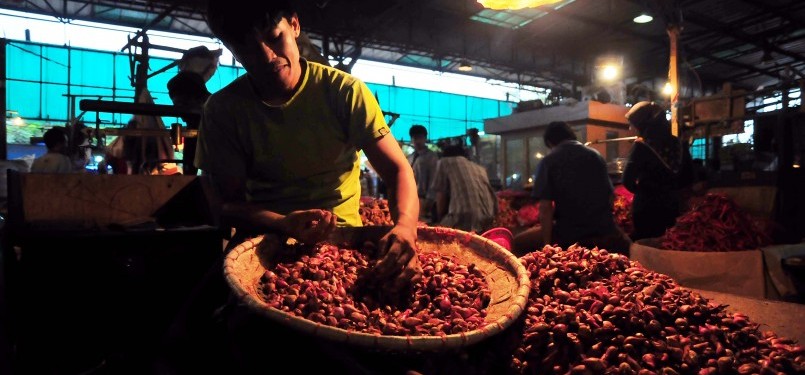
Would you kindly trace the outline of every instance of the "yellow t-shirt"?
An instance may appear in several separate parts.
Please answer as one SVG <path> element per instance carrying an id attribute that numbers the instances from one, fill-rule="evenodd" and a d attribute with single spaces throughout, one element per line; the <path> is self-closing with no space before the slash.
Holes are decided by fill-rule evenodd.
<path id="1" fill-rule="evenodd" d="M 302 60 L 307 66 L 299 89 L 287 103 L 279 106 L 268 106 L 258 97 L 247 75 L 240 77 L 210 97 L 205 105 L 199 134 L 195 165 L 202 170 L 224 178 L 228 176 L 245 177 L 247 181 L 247 200 L 257 203 L 269 210 L 284 214 L 297 210 L 318 208 L 333 210 L 341 224 L 360 226 L 359 205 L 360 191 L 359 150 L 376 139 L 390 134 L 381 109 L 368 87 L 356 77 L 327 66 Z"/>

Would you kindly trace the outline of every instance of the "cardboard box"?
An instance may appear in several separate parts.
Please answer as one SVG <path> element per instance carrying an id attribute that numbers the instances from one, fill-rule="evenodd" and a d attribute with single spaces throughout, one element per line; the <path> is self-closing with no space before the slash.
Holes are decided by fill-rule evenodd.
<path id="1" fill-rule="evenodd" d="M 716 252 L 681 251 L 668 249 L 661 249 L 657 239 L 645 239 L 634 242 L 630 249 L 630 259 L 639 262 L 648 269 L 670 276 L 682 286 L 693 288 L 734 294 L 757 298 L 765 298 L 765 287 L 763 253 L 759 250 Z"/>

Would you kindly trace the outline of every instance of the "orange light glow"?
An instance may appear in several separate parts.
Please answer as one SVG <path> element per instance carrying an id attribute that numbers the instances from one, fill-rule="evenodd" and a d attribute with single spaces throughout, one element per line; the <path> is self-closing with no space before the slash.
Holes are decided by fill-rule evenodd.
<path id="1" fill-rule="evenodd" d="M 531 8 L 535 8 L 540 6 L 552 4 L 559 2 L 563 0 L 478 0 L 478 2 L 486 8 L 497 10 L 508 9 L 517 10 L 515 9 Z"/>

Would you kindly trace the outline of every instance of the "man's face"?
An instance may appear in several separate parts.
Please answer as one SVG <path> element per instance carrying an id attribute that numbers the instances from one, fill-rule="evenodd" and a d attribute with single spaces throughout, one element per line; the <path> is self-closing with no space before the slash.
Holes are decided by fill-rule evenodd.
<path id="1" fill-rule="evenodd" d="M 412 138 L 412 142 L 415 148 L 417 149 L 421 149 L 426 146 L 427 138 L 427 136 L 423 135 L 413 135 Z"/>
<path id="2" fill-rule="evenodd" d="M 263 96 L 272 97 L 288 96 L 292 94 L 301 76 L 300 54 L 296 40 L 301 30 L 298 18 L 295 14 L 289 20 L 283 17 L 276 25 L 268 26 L 262 30 L 255 30 L 253 34 L 246 36 L 243 41 L 233 43 L 229 47 L 237 59 L 251 76 L 255 79 Z"/>

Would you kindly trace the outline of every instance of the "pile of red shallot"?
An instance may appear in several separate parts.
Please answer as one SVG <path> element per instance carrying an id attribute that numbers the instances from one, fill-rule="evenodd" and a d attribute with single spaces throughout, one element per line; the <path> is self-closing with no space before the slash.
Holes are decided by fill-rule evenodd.
<path id="1" fill-rule="evenodd" d="M 535 203 L 522 206 L 517 212 L 517 221 L 520 226 L 528 228 L 533 226 L 539 224 L 539 203 Z"/>
<path id="2" fill-rule="evenodd" d="M 615 222 L 625 233 L 629 234 L 633 232 L 634 228 L 631 211 L 634 197 L 634 194 L 630 192 L 622 185 L 618 185 L 614 190 L 614 195 L 613 214 Z"/>
<path id="3" fill-rule="evenodd" d="M 501 227 L 510 229 L 516 228 L 518 224 L 517 219 L 518 211 L 511 207 L 512 200 L 508 199 L 497 197 L 498 203 L 498 211 L 493 221 L 493 227 Z"/>
<path id="4" fill-rule="evenodd" d="M 380 198 L 363 197 L 365 198 L 361 198 L 359 209 L 359 213 L 361 217 L 362 224 L 365 226 L 374 225 L 378 226 L 383 225 L 394 225 L 387 200 Z"/>
<path id="5" fill-rule="evenodd" d="M 772 241 L 765 228 L 760 222 L 738 206 L 734 201 L 726 196 L 717 194 L 709 194 L 692 206 L 689 212 L 677 218 L 676 224 L 667 230 L 661 239 L 663 249 L 690 251 L 732 251 L 758 249 L 764 246 L 770 245 Z"/>
<path id="6" fill-rule="evenodd" d="M 801 373 L 805 370 L 805 349 L 791 340 L 781 338 L 772 332 L 761 332 L 759 324 L 750 321 L 746 315 L 726 313 L 725 306 L 712 304 L 695 292 L 680 287 L 668 276 L 650 271 L 620 255 L 601 250 L 572 247 L 566 250 L 556 247 L 547 246 L 541 250 L 519 258 L 531 273 L 532 287 L 524 322 L 513 335 L 520 341 L 511 358 L 511 371 L 523 374 L 564 373 L 577 374 L 762 374 L 775 375 Z"/>
<path id="7" fill-rule="evenodd" d="M 472 264 L 461 264 L 457 260 L 432 251 L 417 253 L 423 269 L 423 278 L 412 286 L 405 300 L 396 305 L 380 302 L 364 289 L 368 286 L 361 281 L 375 263 L 368 255 L 373 253 L 374 245 L 368 243 L 361 249 L 348 249 L 329 244 L 321 244 L 314 246 L 299 245 L 296 249 L 280 254 L 275 264 L 267 270 L 258 283 L 258 288 L 265 302 L 272 307 L 315 322 L 344 329 L 367 333 L 389 335 L 438 335 L 462 333 L 483 327 L 490 298 L 489 286 L 482 273 Z"/>

